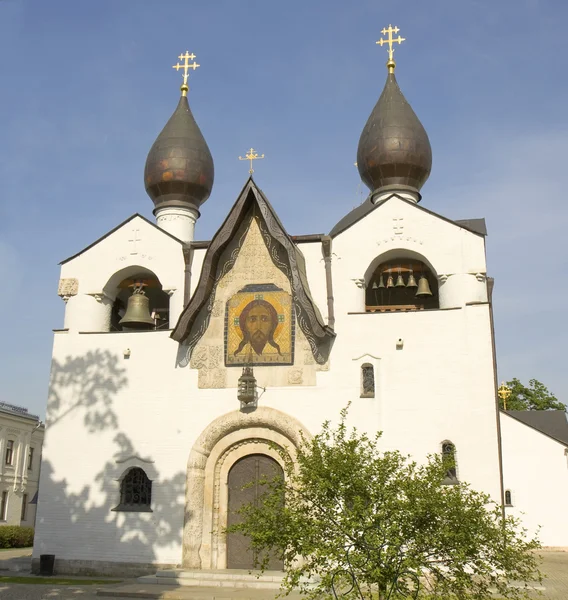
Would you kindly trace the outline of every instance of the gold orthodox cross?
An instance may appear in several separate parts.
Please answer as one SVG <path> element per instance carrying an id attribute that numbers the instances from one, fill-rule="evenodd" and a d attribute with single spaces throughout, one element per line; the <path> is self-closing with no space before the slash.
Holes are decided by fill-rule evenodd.
<path id="1" fill-rule="evenodd" d="M 238 156 L 239 160 L 250 160 L 250 165 L 249 174 L 252 174 L 254 172 L 253 165 L 253 160 L 262 159 L 266 156 L 263 154 L 259 156 L 259 154 L 251 147 L 247 154 L 245 154 L 245 157 Z"/>
<path id="2" fill-rule="evenodd" d="M 400 30 L 396 25 L 394 28 L 389 24 L 388 28 L 384 28 L 381 32 L 384 36 L 388 35 L 387 39 L 381 39 L 375 43 L 379 44 L 381 47 L 385 44 L 388 44 L 389 48 L 388 49 L 389 59 L 387 63 L 387 67 L 389 68 L 389 72 L 394 72 L 395 62 L 393 57 L 394 55 L 394 51 L 393 44 L 396 43 L 400 44 L 406 40 L 399 35 L 398 38 L 393 38 L 393 33 L 397 35 Z"/>
<path id="3" fill-rule="evenodd" d="M 498 389 L 498 395 L 503 402 L 504 406 L 504 410 L 507 410 L 507 404 L 506 406 L 507 399 L 511 396 L 512 392 L 512 391 L 503 381 L 501 385 Z"/>
<path id="4" fill-rule="evenodd" d="M 196 55 L 192 53 L 190 55 L 187 50 L 186 53 L 178 56 L 179 60 L 185 62 L 182 64 L 177 63 L 171 67 L 179 72 L 180 68 L 184 70 L 183 75 L 183 83 L 181 87 L 182 95 L 187 95 L 188 88 L 187 81 L 189 74 L 189 68 L 194 70 L 200 66 L 200 65 L 195 62 Z M 194 63 L 188 63 L 191 59 Z"/>

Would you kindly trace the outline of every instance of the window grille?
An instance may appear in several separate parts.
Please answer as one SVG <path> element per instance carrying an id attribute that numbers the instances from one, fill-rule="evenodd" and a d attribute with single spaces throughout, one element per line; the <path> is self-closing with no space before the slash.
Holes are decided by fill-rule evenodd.
<path id="1" fill-rule="evenodd" d="M 152 482 L 149 479 L 143 469 L 136 467 L 128 471 L 122 480 L 120 490 L 120 504 L 114 510 L 133 511 L 150 511 Z"/>
<path id="2" fill-rule="evenodd" d="M 505 493 L 505 505 L 508 506 L 512 506 L 512 495 L 510 490 L 506 490 Z"/>
<path id="3" fill-rule="evenodd" d="M 374 369 L 372 365 L 366 364 L 361 366 L 361 397 L 375 397 L 375 386 Z"/>
<path id="4" fill-rule="evenodd" d="M 12 465 L 13 458 L 14 442 L 13 440 L 8 440 L 7 442 L 5 458 L 5 464 L 8 465 Z"/>
<path id="5" fill-rule="evenodd" d="M 442 445 L 442 456 L 445 462 L 449 465 L 444 482 L 447 484 L 454 483 L 458 482 L 457 475 L 456 456 L 455 458 L 456 450 L 454 444 L 450 442 L 444 442 Z"/>

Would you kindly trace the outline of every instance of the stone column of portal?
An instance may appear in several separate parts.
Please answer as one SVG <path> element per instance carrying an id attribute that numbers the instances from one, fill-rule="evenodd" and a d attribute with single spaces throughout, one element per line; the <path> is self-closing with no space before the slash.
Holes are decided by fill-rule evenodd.
<path id="1" fill-rule="evenodd" d="M 188 207 L 159 207 L 155 209 L 156 222 L 158 226 L 183 242 L 186 243 L 193 241 L 195 224 L 199 216 L 199 211 Z"/>

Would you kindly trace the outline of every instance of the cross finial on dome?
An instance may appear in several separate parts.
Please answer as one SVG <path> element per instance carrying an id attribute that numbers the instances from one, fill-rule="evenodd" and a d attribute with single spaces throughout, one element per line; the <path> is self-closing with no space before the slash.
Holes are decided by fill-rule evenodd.
<path id="1" fill-rule="evenodd" d="M 254 172 L 253 165 L 253 160 L 264 159 L 265 155 L 264 154 L 260 155 L 251 147 L 247 154 L 246 153 L 244 157 L 239 156 L 239 160 L 250 160 L 250 165 L 249 174 L 253 175 L 251 174 Z"/>
<path id="2" fill-rule="evenodd" d="M 189 76 L 189 69 L 195 69 L 201 66 L 195 62 L 196 55 L 192 53 L 190 54 L 186 49 L 186 53 L 178 56 L 179 60 L 185 62 L 182 64 L 177 63 L 171 67 L 178 71 L 182 68 L 184 70 L 183 77 L 183 83 L 180 88 L 182 93 L 182 96 L 186 96 L 189 89 L 187 84 L 187 80 Z M 194 60 L 190 65 L 189 60 Z"/>
<path id="3" fill-rule="evenodd" d="M 389 58 L 387 62 L 388 71 L 391 73 L 393 72 L 396 65 L 393 57 L 394 53 L 393 43 L 401 44 L 407 38 L 402 38 L 399 34 L 397 38 L 393 38 L 392 34 L 398 34 L 400 30 L 397 26 L 393 27 L 389 24 L 388 28 L 383 28 L 381 32 L 384 36 L 388 35 L 388 38 L 386 40 L 382 38 L 375 43 L 378 44 L 382 47 L 384 44 L 388 44 L 389 48 L 388 49 Z"/>

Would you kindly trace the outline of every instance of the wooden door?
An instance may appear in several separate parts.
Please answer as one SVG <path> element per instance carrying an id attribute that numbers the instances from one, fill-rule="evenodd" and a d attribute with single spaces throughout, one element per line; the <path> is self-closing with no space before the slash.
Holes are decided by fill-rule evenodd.
<path id="1" fill-rule="evenodd" d="M 228 526 L 238 523 L 241 517 L 235 511 L 244 504 L 253 503 L 258 504 L 259 499 L 263 492 L 263 486 L 259 483 L 261 479 L 270 479 L 277 475 L 284 476 L 281 466 L 273 459 L 264 455 L 251 455 L 241 459 L 233 465 L 228 476 Z M 248 538 L 238 533 L 228 533 L 227 538 L 227 568 L 234 569 L 250 569 L 254 568 L 255 557 L 250 547 Z M 269 564 L 267 568 L 273 570 L 283 570 L 283 561 L 271 555 Z M 253 485 L 247 486 L 250 482 Z"/>

